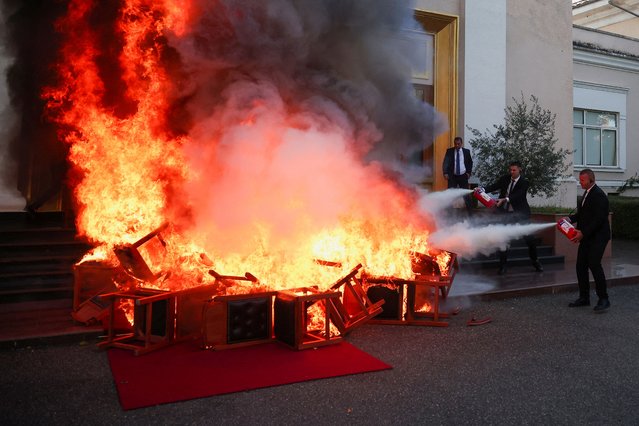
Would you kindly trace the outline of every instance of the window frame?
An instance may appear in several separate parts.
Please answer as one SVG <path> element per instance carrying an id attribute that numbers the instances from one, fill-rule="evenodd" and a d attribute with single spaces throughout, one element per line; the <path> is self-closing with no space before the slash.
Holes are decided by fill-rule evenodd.
<path id="1" fill-rule="evenodd" d="M 578 109 L 596 111 L 612 112 L 617 114 L 616 156 L 617 162 L 616 166 L 586 165 L 574 163 L 574 155 L 573 158 L 573 169 L 575 173 L 585 168 L 607 172 L 625 173 L 627 165 L 626 152 L 627 148 L 626 131 L 626 120 L 628 89 L 623 87 L 606 85 L 588 82 L 573 80 L 573 110 Z M 574 120 L 574 115 L 571 119 L 573 131 L 571 146 L 575 149 L 574 140 L 575 121 Z"/>
<path id="2" fill-rule="evenodd" d="M 575 167 L 592 168 L 590 167 L 603 168 L 610 168 L 619 169 L 619 136 L 620 130 L 619 126 L 620 120 L 620 113 L 615 111 L 606 111 L 595 109 L 581 108 L 573 107 L 573 148 L 576 152 L 574 129 L 581 129 L 581 162 L 577 163 L 573 155 L 573 163 Z M 598 156 L 599 160 L 599 164 L 588 163 L 589 150 L 588 147 L 588 131 L 598 131 L 599 151 Z M 614 155 L 613 164 L 603 164 L 606 157 L 604 146 L 604 132 L 614 132 Z M 588 124 L 587 119 L 588 113 L 602 114 L 614 116 L 615 120 L 615 127 L 609 126 L 593 124 Z M 581 114 L 581 123 L 576 123 L 574 119 L 576 111 Z"/>

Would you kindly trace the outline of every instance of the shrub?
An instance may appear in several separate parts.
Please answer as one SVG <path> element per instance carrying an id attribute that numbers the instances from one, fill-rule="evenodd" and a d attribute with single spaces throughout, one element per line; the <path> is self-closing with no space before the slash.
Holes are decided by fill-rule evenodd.
<path id="1" fill-rule="evenodd" d="M 476 129 L 467 126 L 473 135 L 469 141 L 477 161 L 473 172 L 483 184 L 491 184 L 507 172 L 508 163 L 516 160 L 522 163 L 523 172 L 530 183 L 528 194 L 551 196 L 555 194 L 558 184 L 558 178 L 565 175 L 568 168 L 565 164 L 566 155 L 573 153 L 567 149 L 556 149 L 555 126 L 556 114 L 541 108 L 535 95 L 530 97 L 531 105 L 526 104 L 522 93 L 521 100 L 513 98 L 514 104 L 505 108 L 504 125 L 493 125 L 496 133 L 491 133 L 487 130 L 483 133 Z"/>
<path id="2" fill-rule="evenodd" d="M 632 239 L 639 239 L 639 223 L 636 219 L 636 213 L 639 209 L 639 197 L 633 197 L 609 196 L 610 211 L 613 213 L 612 220 L 612 232 L 613 238 Z"/>
<path id="3" fill-rule="evenodd" d="M 635 174 L 624 182 L 617 190 L 619 194 L 623 193 L 627 189 L 632 188 L 638 185 L 639 183 L 639 177 L 637 173 L 635 173 Z"/>
<path id="4" fill-rule="evenodd" d="M 575 209 L 565 207 L 551 206 L 531 206 L 532 213 L 545 214 L 562 214 L 567 215 L 573 212 Z"/>

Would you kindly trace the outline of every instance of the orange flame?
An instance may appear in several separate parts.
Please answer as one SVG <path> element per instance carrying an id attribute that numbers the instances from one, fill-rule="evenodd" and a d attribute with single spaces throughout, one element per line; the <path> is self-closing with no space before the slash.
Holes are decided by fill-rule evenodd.
<path id="1" fill-rule="evenodd" d="M 448 276 L 450 271 L 449 270 L 449 263 L 452 257 L 450 253 L 445 251 L 440 252 L 435 258 L 442 276 Z"/>
<path id="2" fill-rule="evenodd" d="M 416 194 L 389 178 L 378 164 L 363 164 L 359 154 L 347 148 L 356 135 L 349 123 L 332 124 L 319 114 L 293 112 L 268 84 L 237 84 L 252 94 L 245 105 L 237 106 L 231 98 L 228 110 L 193 114 L 199 120 L 187 131 L 174 131 L 170 124 L 171 104 L 187 82 L 189 67 L 177 60 L 179 70 L 168 72 L 167 57 L 180 56 L 177 48 L 169 43 L 192 43 L 189 27 L 198 11 L 191 3 L 174 0 L 126 0 L 113 31 L 123 43 L 115 58 L 123 87 L 120 102 L 107 102 L 104 97 L 112 90 L 99 65 L 105 54 L 99 47 L 97 30 L 89 26 L 92 1 L 71 0 L 67 15 L 56 24 L 66 39 L 57 71 L 61 83 L 43 90 L 49 118 L 60 126 L 61 138 L 70 145 L 70 161 L 78 178 L 74 191 L 78 231 L 98 247 L 85 257 L 115 262 L 113 247 L 133 243 L 166 222 L 173 224 L 162 233 L 162 248 L 155 243 L 142 247 L 141 254 L 152 269 L 167 272 L 154 285 L 168 290 L 213 283 L 208 268 L 230 275 L 250 272 L 260 279 L 260 284 L 277 289 L 317 285 L 323 289 L 361 262 L 370 274 L 408 278 L 412 276 L 410 252 L 428 252 L 428 219 L 416 213 Z M 327 267 L 316 263 L 314 258 L 340 263 L 342 267 Z M 370 133 L 369 146 L 379 136 Z"/>

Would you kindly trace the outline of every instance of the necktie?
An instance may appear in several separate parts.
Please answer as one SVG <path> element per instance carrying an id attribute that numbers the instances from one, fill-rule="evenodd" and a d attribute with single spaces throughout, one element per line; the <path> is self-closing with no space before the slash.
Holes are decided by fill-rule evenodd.
<path id="1" fill-rule="evenodd" d="M 511 182 L 506 196 L 509 197 L 515 183 L 515 179 L 511 179 Z M 510 208 L 511 204 L 509 200 L 506 204 L 506 210 L 510 212 Z"/>
<path id="2" fill-rule="evenodd" d="M 581 206 L 583 206 L 585 202 L 586 197 L 588 194 L 588 190 L 586 190 L 583 195 L 582 198 Z"/>
<path id="3" fill-rule="evenodd" d="M 462 150 L 458 149 L 456 151 L 456 164 L 455 173 L 456 175 L 460 175 L 460 156 L 461 158 L 460 151 Z"/>

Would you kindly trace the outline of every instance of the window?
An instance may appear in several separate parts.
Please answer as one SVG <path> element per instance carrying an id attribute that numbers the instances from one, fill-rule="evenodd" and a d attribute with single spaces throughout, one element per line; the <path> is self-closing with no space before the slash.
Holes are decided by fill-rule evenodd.
<path id="1" fill-rule="evenodd" d="M 574 165 L 589 167 L 593 166 L 608 167 L 618 167 L 618 161 L 619 121 L 617 112 L 589 110 L 575 108 L 573 111 L 573 132 L 574 160 Z"/>

